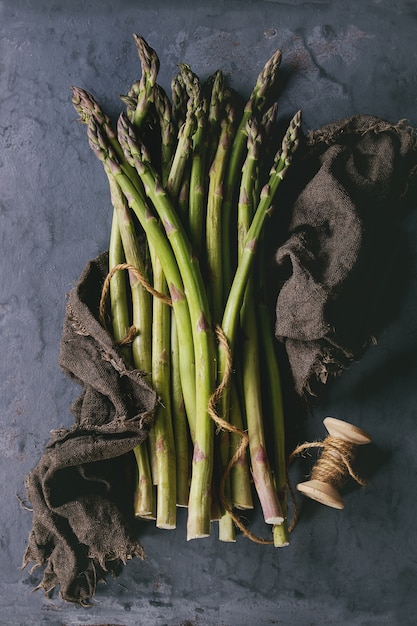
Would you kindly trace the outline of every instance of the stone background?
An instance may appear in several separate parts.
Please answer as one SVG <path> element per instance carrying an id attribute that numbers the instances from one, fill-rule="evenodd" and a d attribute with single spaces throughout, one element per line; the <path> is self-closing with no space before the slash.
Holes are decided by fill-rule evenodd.
<path id="1" fill-rule="evenodd" d="M 24 497 L 24 477 L 40 457 L 51 429 L 72 424 L 69 407 L 79 391 L 58 369 L 57 360 L 66 295 L 88 260 L 107 248 L 111 218 L 107 184 L 100 165 L 90 153 L 83 126 L 78 124 L 70 100 L 70 87 L 75 84 L 91 91 L 110 114 L 117 115 L 121 105 L 118 97 L 141 75 L 131 33 L 142 34 L 161 58 L 160 82 L 167 88 L 179 62 L 187 62 L 203 79 L 220 66 L 241 95 L 248 95 L 263 64 L 277 47 L 283 51 L 282 73 L 286 81 L 280 101 L 279 116 L 285 119 L 302 107 L 305 131 L 355 113 L 370 113 L 395 122 L 403 118 L 417 126 L 417 4 L 412 1 L 369 0 L 342 2 L 335 0 L 171 2 L 130 0 L 52 1 L 0 0 L 0 518 L 0 624 L 6 626 L 50 625 L 249 626 L 254 624 L 378 626 L 414 624 L 417 605 L 417 487 L 416 300 L 417 220 L 413 210 L 402 219 L 401 230 L 411 260 L 405 284 L 390 321 L 364 357 L 333 384 L 303 424 L 302 440 L 324 437 L 323 417 L 330 415 L 351 421 L 371 432 L 373 443 L 367 451 L 367 488 L 349 488 L 343 513 L 304 501 L 290 547 L 280 550 L 258 546 L 239 536 L 237 544 L 221 544 L 216 538 L 186 543 L 183 512 L 176 531 L 159 531 L 145 524 L 142 537 L 148 560 L 130 562 L 117 578 L 100 587 L 91 610 L 65 604 L 56 593 L 49 599 L 31 589 L 40 581 L 40 573 L 19 570 L 31 524 L 31 515 L 18 501 Z"/>

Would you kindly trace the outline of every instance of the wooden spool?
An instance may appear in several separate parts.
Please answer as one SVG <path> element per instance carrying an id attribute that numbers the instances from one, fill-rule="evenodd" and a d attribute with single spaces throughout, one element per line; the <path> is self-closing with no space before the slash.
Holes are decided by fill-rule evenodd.
<path id="1" fill-rule="evenodd" d="M 344 509 L 344 503 L 337 488 L 330 481 L 326 482 L 319 480 L 313 479 L 297 484 L 297 490 L 312 499 L 332 508 L 340 509 Z M 370 436 L 362 429 L 347 422 L 331 417 L 326 417 L 323 422 L 330 436 L 338 438 L 355 446 L 367 444 L 371 442 Z"/>

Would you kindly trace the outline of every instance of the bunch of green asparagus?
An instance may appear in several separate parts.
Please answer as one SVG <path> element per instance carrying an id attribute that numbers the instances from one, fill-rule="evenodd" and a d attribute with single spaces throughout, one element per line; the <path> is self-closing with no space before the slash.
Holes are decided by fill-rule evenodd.
<path id="1" fill-rule="evenodd" d="M 72 101 L 81 121 L 87 125 L 90 147 L 103 164 L 109 183 L 113 212 L 109 251 L 109 328 L 127 363 L 142 371 L 159 398 L 155 421 L 147 440 L 135 449 L 138 476 L 134 507 L 137 517 L 156 520 L 158 528 L 176 528 L 176 506 L 188 506 L 187 539 L 209 536 L 212 523 L 218 521 L 219 539 L 234 542 L 237 527 L 254 540 L 279 546 L 288 544 L 285 438 L 281 388 L 272 327 L 265 295 L 263 229 L 298 144 L 300 112 L 296 113 L 274 157 L 269 156 L 276 113 L 276 84 L 282 54 L 277 50 L 262 70 L 244 108 L 220 70 L 203 83 L 185 63 L 173 79 L 171 99 L 157 81 L 159 57 L 141 36 L 134 36 L 143 74 L 122 99 L 125 105 L 115 128 L 93 96 L 81 88 L 73 88 Z M 261 540 L 242 524 L 238 511 L 253 508 L 256 493 L 271 535 Z"/>

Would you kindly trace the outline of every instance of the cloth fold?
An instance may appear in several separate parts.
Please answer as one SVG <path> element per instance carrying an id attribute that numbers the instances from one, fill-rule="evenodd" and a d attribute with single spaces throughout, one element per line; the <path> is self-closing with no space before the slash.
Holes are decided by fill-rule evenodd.
<path id="1" fill-rule="evenodd" d="M 66 374 L 83 387 L 82 392 L 71 408 L 76 420 L 71 428 L 54 430 L 39 462 L 26 479 L 27 496 L 33 507 L 33 523 L 24 560 L 24 566 L 31 562 L 45 567 L 41 586 L 47 593 L 59 584 L 62 597 L 69 601 L 85 603 L 94 595 L 97 583 L 107 571 L 117 571 L 121 563 L 134 556 L 143 556 L 143 550 L 138 540 L 133 511 L 133 498 L 136 476 L 133 448 L 144 441 L 152 424 L 157 399 L 155 393 L 146 382 L 142 373 L 126 366 L 108 334 L 98 322 L 98 308 L 102 286 L 108 270 L 108 255 L 105 253 L 88 264 L 68 298 L 61 342 L 59 363 Z"/>
<path id="2" fill-rule="evenodd" d="M 292 183 L 295 187 L 295 199 L 291 207 L 287 237 L 276 251 L 280 287 L 276 302 L 276 336 L 284 343 L 297 394 L 307 397 L 318 394 L 330 376 L 336 376 L 361 355 L 379 329 L 384 313 L 390 305 L 386 300 L 386 295 L 394 299 L 395 285 L 407 269 L 398 262 L 402 255 L 398 227 L 404 206 L 415 193 L 414 185 L 417 162 L 415 131 L 403 122 L 396 124 L 368 115 L 357 115 L 328 125 L 307 135 L 304 153 L 292 171 Z"/>

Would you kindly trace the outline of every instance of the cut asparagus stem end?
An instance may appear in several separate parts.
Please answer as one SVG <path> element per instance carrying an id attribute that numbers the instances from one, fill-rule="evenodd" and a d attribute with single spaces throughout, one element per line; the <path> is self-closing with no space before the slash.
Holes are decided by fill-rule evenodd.
<path id="1" fill-rule="evenodd" d="M 274 547 L 285 547 L 290 544 L 289 537 L 288 527 L 285 520 L 280 524 L 274 525 L 273 530 L 273 537 Z"/>

